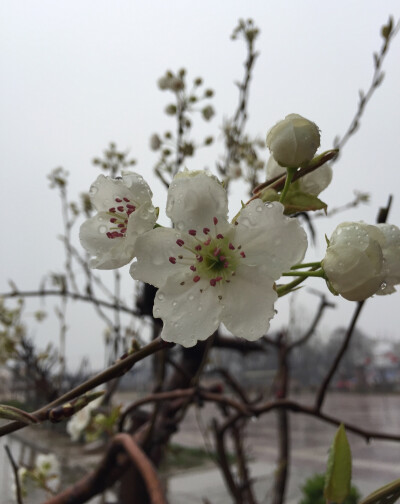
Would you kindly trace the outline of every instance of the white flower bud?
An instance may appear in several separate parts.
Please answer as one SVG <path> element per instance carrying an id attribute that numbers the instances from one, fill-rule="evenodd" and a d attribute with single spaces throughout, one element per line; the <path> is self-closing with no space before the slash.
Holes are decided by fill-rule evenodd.
<path id="1" fill-rule="evenodd" d="M 298 181 L 300 190 L 305 193 L 317 196 L 331 183 L 333 173 L 331 167 L 327 162 L 317 169 L 301 178 Z M 286 169 L 278 164 L 274 157 L 270 156 L 266 166 L 267 174 L 267 179 L 271 179 L 277 176 L 286 174 Z"/>
<path id="2" fill-rule="evenodd" d="M 312 122 L 297 114 L 290 114 L 283 120 L 279 122 L 268 131 L 266 142 L 268 147 L 277 162 L 282 166 L 290 168 L 296 168 L 309 161 L 314 157 L 316 151 L 320 145 L 320 135 L 318 127 Z"/>
<path id="3" fill-rule="evenodd" d="M 361 301 L 375 294 L 381 287 L 384 279 L 382 247 L 385 241 L 384 235 L 377 226 L 368 225 L 361 222 L 344 222 L 337 227 L 332 235 L 325 257 L 322 262 L 322 266 L 330 284 L 336 292 L 346 299 L 353 301 Z"/>
<path id="4" fill-rule="evenodd" d="M 380 224 L 376 227 L 383 233 L 385 240 L 384 244 L 382 248 L 383 254 L 383 270 L 384 278 L 380 288 L 377 293 L 380 295 L 390 294 L 396 291 L 394 287 L 395 285 L 400 284 L 400 229 L 396 226 L 388 224 Z"/>

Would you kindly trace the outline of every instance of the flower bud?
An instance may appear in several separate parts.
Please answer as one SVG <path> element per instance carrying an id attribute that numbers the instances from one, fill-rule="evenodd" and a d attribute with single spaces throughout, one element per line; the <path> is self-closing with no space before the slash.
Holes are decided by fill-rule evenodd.
<path id="1" fill-rule="evenodd" d="M 330 183 L 332 179 L 332 168 L 327 162 L 317 169 L 301 178 L 298 180 L 299 184 L 299 188 L 302 192 L 316 196 L 318 196 Z M 271 179 L 277 176 L 286 174 L 285 168 L 279 165 L 272 155 L 270 157 L 266 166 L 267 174 L 267 179 Z"/>
<path id="2" fill-rule="evenodd" d="M 267 145 L 276 160 L 281 166 L 291 168 L 296 168 L 300 166 L 304 163 L 309 162 L 313 157 L 320 144 L 320 135 L 318 127 L 312 122 L 297 114 L 290 114 L 283 120 L 279 122 L 269 130 L 266 140 Z"/>
<path id="3" fill-rule="evenodd" d="M 396 226 L 388 224 L 380 224 L 376 227 L 383 233 L 385 241 L 382 247 L 383 255 L 383 272 L 384 276 L 383 281 L 377 293 L 379 295 L 383 295 L 390 294 L 396 291 L 394 287 L 395 285 L 400 284 L 400 229 Z"/>
<path id="4" fill-rule="evenodd" d="M 361 301 L 373 295 L 380 289 L 384 279 L 382 246 L 385 241 L 384 235 L 377 226 L 368 225 L 361 222 L 344 222 L 337 227 L 332 235 L 325 257 L 322 262 L 322 266 L 331 287 L 344 298 L 353 301 Z"/>

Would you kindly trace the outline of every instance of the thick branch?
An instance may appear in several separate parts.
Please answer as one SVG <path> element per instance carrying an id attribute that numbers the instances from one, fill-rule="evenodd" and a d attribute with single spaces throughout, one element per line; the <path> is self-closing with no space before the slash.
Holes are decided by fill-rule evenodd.
<path id="1" fill-rule="evenodd" d="M 36 417 L 39 421 L 45 421 L 48 417 L 49 410 L 81 395 L 108 381 L 125 373 L 137 362 L 158 351 L 172 345 L 158 338 L 136 352 L 128 356 L 87 381 L 69 391 L 55 400 L 36 411 L 30 414 Z M 21 422 L 12 422 L 0 427 L 0 437 L 27 426 Z"/>

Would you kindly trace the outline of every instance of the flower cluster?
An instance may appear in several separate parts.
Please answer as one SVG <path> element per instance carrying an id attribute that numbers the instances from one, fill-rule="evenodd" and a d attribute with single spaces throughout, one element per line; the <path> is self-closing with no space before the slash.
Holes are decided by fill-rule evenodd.
<path id="1" fill-rule="evenodd" d="M 265 203 L 260 200 L 253 201 L 243 208 L 234 223 L 228 222 L 227 192 L 216 178 L 204 172 L 183 172 L 175 177 L 169 188 L 166 212 L 174 224 L 173 228 L 154 227 L 155 211 L 151 204 L 151 192 L 141 177 L 132 173 L 124 175 L 122 181 L 100 176 L 91 189 L 92 203 L 99 212 L 82 225 L 80 235 L 83 246 L 95 257 L 91 262 L 92 267 L 107 269 L 118 267 L 137 257 L 130 270 L 132 277 L 158 287 L 153 313 L 164 322 L 162 336 L 164 340 L 176 342 L 188 347 L 210 336 L 222 321 L 233 334 L 252 340 L 259 338 L 267 332 L 270 320 L 274 315 L 274 304 L 277 298 L 275 282 L 285 270 L 303 259 L 307 246 L 307 236 L 297 221 L 283 215 L 283 206 L 279 203 Z"/>
<path id="2" fill-rule="evenodd" d="M 394 286 L 400 283 L 400 231 L 398 227 L 389 224 L 369 225 L 362 222 L 344 222 L 336 228 L 330 239 L 325 257 L 321 263 L 331 288 L 336 293 L 349 300 L 356 301 L 361 301 L 375 294 L 381 295 L 390 294 L 396 291 Z"/>
<path id="3" fill-rule="evenodd" d="M 226 190 L 217 178 L 203 171 L 178 173 L 169 185 L 166 212 L 173 225 L 172 229 L 156 225 L 158 211 L 153 207 L 151 189 L 139 174 L 126 172 L 118 180 L 100 175 L 90 189 L 91 206 L 98 211 L 81 226 L 80 237 L 82 244 L 91 256 L 90 266 L 101 269 L 117 268 L 131 262 L 130 273 L 133 278 L 158 287 L 152 314 L 163 321 L 162 339 L 189 347 L 213 334 L 222 322 L 234 335 L 255 341 L 267 332 L 278 295 L 289 292 L 299 284 L 298 280 L 277 288 L 275 283 L 282 275 L 304 277 L 312 276 L 325 278 L 331 291 L 349 300 L 359 301 L 376 294 L 391 294 L 400 282 L 400 231 L 396 226 L 385 224 L 373 226 L 358 222 L 346 222 L 337 227 L 330 240 L 324 259 L 311 271 L 300 271 L 309 265 L 301 263 L 307 248 L 307 237 L 297 220 L 284 215 L 285 209 L 281 202 L 288 203 L 294 208 L 314 209 L 317 195 L 331 182 L 332 170 L 328 164 L 318 165 L 318 157 L 313 162 L 318 169 L 298 179 L 291 193 L 289 187 L 298 168 L 309 167 L 320 144 L 320 131 L 314 123 L 296 114 L 291 114 L 271 128 L 267 136 L 267 144 L 272 154 L 267 166 L 267 178 L 287 173 L 285 185 L 277 201 L 268 202 L 264 192 L 262 200 L 253 198 L 241 209 L 231 223 L 228 219 L 228 204 Z M 88 407 L 73 417 L 67 428 L 74 439 L 78 439 L 90 420 L 90 408 Z M 173 75 L 166 75 L 160 86 L 170 88 Z M 159 138 L 154 136 L 152 140 L 153 149 L 159 148 Z"/>

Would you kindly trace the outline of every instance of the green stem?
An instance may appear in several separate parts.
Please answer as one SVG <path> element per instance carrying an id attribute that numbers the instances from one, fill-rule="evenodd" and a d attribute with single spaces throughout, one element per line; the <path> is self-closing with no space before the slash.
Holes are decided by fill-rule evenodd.
<path id="1" fill-rule="evenodd" d="M 304 268 L 311 267 L 316 268 L 314 267 L 320 268 L 321 266 L 321 262 L 319 261 L 317 262 L 311 262 L 307 263 L 297 264 L 291 267 L 291 270 L 295 270 Z"/>
<path id="2" fill-rule="evenodd" d="M 282 285 L 279 287 L 277 287 L 276 291 L 278 295 L 278 297 L 282 297 L 290 293 L 295 288 L 307 279 L 304 277 L 300 277 L 287 284 Z"/>
<path id="3" fill-rule="evenodd" d="M 297 168 L 289 168 L 288 166 L 287 170 L 287 174 L 284 187 L 281 194 L 279 202 L 283 203 L 284 200 L 288 191 L 293 177 L 297 170 Z"/>
<path id="4" fill-rule="evenodd" d="M 320 270 L 316 271 L 302 271 L 286 272 L 282 273 L 282 276 L 295 276 L 307 278 L 308 277 L 318 277 L 325 278 L 324 272 L 323 270 Z"/>

